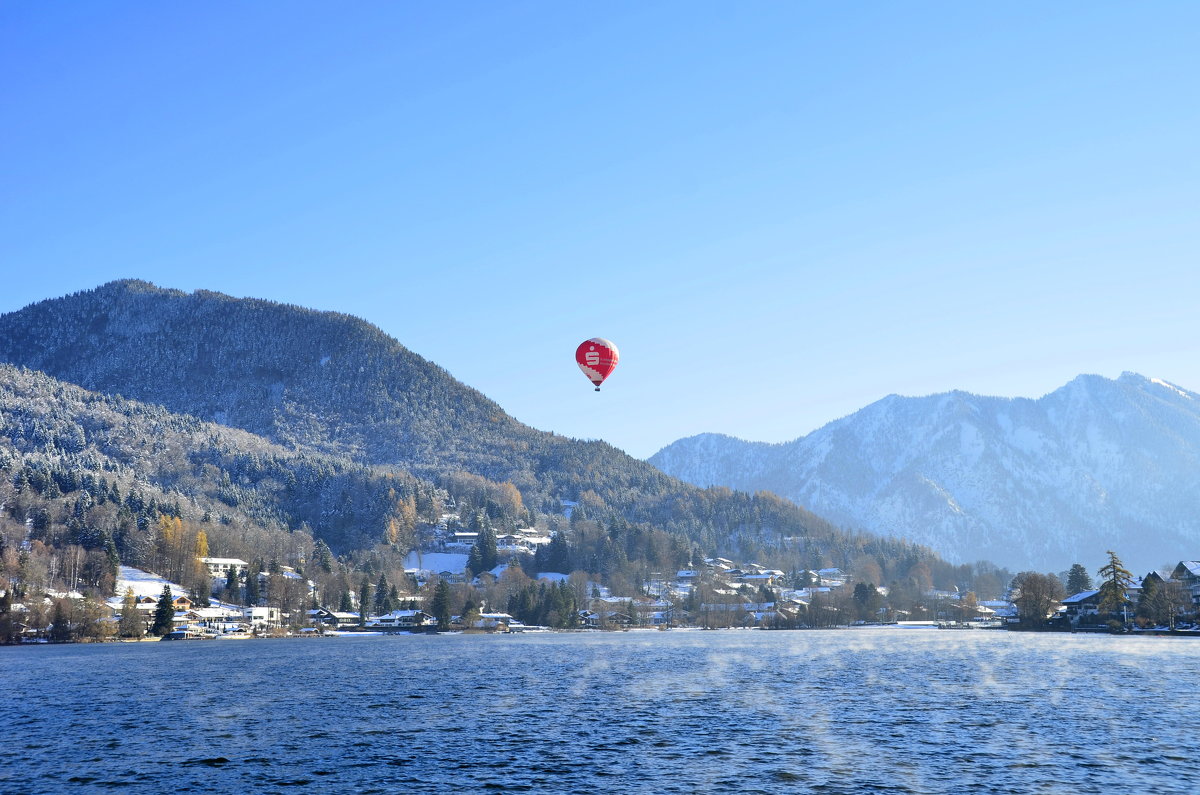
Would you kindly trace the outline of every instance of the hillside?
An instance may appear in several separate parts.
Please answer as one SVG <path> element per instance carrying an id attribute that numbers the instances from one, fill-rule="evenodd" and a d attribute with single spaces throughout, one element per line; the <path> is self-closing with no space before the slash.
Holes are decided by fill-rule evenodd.
<path id="1" fill-rule="evenodd" d="M 915 398 L 890 396 L 793 442 L 771 445 L 708 434 L 674 442 L 649 460 L 665 471 L 699 485 L 723 484 L 738 489 L 768 489 L 806 505 L 837 523 L 912 539 L 951 557 L 977 555 L 1009 567 L 1059 571 L 1074 561 L 1094 561 L 1109 548 L 1144 570 L 1194 553 L 1200 538 L 1200 395 L 1128 372 L 1116 380 L 1084 375 L 1039 400 L 982 397 L 961 392 Z"/>
<path id="2" fill-rule="evenodd" d="M 371 468 L 325 455 L 288 450 L 252 434 L 121 397 L 96 394 L 33 371 L 0 364 L 0 471 L 7 475 L 0 489 L 0 500 L 8 516 L 33 529 L 32 537 L 58 548 L 73 542 L 88 548 L 103 548 L 110 539 L 126 564 L 147 564 L 144 555 L 153 545 L 154 523 L 162 513 L 205 525 L 210 545 L 222 555 L 294 561 L 310 557 L 315 537 L 341 552 L 371 546 L 383 538 L 387 521 L 398 514 L 397 503 L 409 497 L 432 501 L 438 489 L 404 473 Z"/>
<path id="3" fill-rule="evenodd" d="M 572 520 L 593 519 L 615 527 L 653 528 L 681 538 L 697 550 L 774 560 L 783 565 L 845 564 L 864 557 L 877 560 L 886 575 L 901 575 L 919 561 L 945 567 L 925 549 L 868 535 L 843 533 L 817 516 L 782 499 L 690 486 L 601 442 L 583 442 L 532 429 L 507 415 L 499 406 L 365 322 L 349 316 L 202 291 L 188 294 L 132 280 L 32 305 L 0 317 L 0 360 L 43 372 L 112 399 L 116 395 L 166 407 L 170 412 L 240 429 L 295 455 L 322 456 L 358 467 L 385 467 L 442 485 L 462 472 L 515 486 L 533 514 L 562 517 L 562 500 L 580 503 Z M 669 563 L 678 556 L 664 553 L 657 558 Z M 255 489 L 259 480 L 251 474 L 246 485 Z M 326 530 L 309 522 L 318 536 Z"/>
<path id="4" fill-rule="evenodd" d="M 499 406 L 365 322 L 349 316 L 200 291 L 192 294 L 160 289 L 143 282 L 126 281 L 39 304 L 0 317 L 0 358 L 103 394 L 120 394 L 213 422 L 246 430 L 282 445 L 319 451 L 367 464 L 398 465 L 420 475 L 463 469 L 499 482 L 512 481 L 534 507 L 557 513 L 560 499 L 578 500 L 588 488 L 605 497 L 678 490 L 674 480 L 602 443 L 579 442 L 529 428 L 506 414 Z"/>

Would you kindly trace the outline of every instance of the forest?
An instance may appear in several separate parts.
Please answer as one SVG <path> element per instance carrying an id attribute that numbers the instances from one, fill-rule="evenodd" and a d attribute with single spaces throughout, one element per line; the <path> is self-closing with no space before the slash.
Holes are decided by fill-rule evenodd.
<path id="1" fill-rule="evenodd" d="M 115 566 L 122 563 L 174 576 L 199 596 L 206 585 L 188 572 L 197 551 L 251 561 L 262 571 L 284 566 L 320 583 L 327 600 L 339 602 L 363 580 L 383 577 L 404 596 L 417 588 L 403 570 L 406 553 L 434 542 L 444 514 L 501 532 L 535 526 L 555 541 L 517 562 L 528 573 L 585 571 L 619 591 L 635 596 L 650 572 L 687 568 L 706 556 L 722 555 L 790 572 L 835 565 L 869 582 L 916 589 L 959 587 L 995 591 L 988 564 L 952 565 L 918 544 L 838 528 L 778 495 L 689 486 L 603 442 L 575 440 L 524 426 L 481 395 L 358 318 L 202 291 L 188 294 L 127 280 L 0 315 L 0 379 L 0 546 L 4 574 L 16 592 L 88 590 L 110 596 Z"/>

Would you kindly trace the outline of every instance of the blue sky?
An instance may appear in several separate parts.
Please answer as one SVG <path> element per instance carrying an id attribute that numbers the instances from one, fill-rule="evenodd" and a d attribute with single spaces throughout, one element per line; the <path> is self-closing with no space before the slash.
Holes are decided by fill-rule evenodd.
<path id="1" fill-rule="evenodd" d="M 985 394 L 1039 396 L 1085 371 L 1114 377 L 1126 369 L 1200 389 L 1197 353 L 1200 105 L 1195 40 L 1200 7 L 1193 3 L 378 3 L 4 3 L 0 4 L 0 312 L 127 276 L 185 290 L 202 288 L 351 313 L 369 320 L 535 427 L 578 437 L 603 438 L 642 458 L 679 437 L 712 430 L 767 442 L 789 440 L 890 393 L 924 394 L 958 388 Z M 598 395 L 572 363 L 576 344 L 595 335 L 619 344 L 622 363 Z"/>

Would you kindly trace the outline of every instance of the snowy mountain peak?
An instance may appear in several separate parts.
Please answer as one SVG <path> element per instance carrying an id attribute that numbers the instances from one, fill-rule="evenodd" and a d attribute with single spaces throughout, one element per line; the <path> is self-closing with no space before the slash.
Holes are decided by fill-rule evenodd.
<path id="1" fill-rule="evenodd" d="M 1139 567 L 1150 568 L 1194 553 L 1200 546 L 1200 408 L 1197 394 L 1160 379 L 1125 372 L 1117 380 L 1085 374 L 1041 398 L 997 398 L 956 391 L 923 397 L 889 396 L 792 442 L 770 446 L 709 433 L 672 443 L 649 460 L 662 470 L 700 485 L 722 485 L 749 491 L 769 489 L 841 524 L 920 541 L 959 561 L 986 558 L 1013 568 L 1061 569 L 1076 561 L 1089 562 L 1113 548 Z"/>
<path id="2" fill-rule="evenodd" d="M 1181 397 L 1188 400 L 1195 400 L 1196 394 L 1188 391 L 1176 385 L 1161 379 L 1154 378 L 1149 381 L 1152 384 L 1169 390 Z"/>

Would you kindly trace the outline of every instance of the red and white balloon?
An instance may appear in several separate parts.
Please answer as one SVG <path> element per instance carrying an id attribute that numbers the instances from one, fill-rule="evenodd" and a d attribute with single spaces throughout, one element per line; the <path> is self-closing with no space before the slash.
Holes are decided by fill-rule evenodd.
<path id="1" fill-rule="evenodd" d="M 587 340 L 579 345 L 576 351 L 576 362 L 585 375 L 596 387 L 596 391 L 600 391 L 600 385 L 611 373 L 618 363 L 619 355 L 617 347 L 609 340 L 597 337 Z"/>

